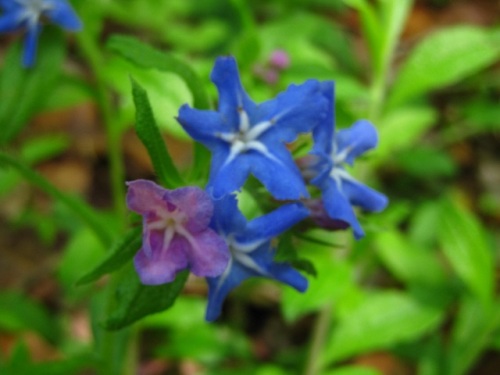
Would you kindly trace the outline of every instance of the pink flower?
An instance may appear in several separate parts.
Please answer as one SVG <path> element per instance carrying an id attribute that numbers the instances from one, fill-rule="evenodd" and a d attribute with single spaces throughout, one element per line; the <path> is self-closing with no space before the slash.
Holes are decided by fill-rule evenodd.
<path id="1" fill-rule="evenodd" d="M 213 204 L 208 194 L 202 189 L 195 187 L 185 187 L 173 190 L 167 190 L 150 181 L 144 180 L 128 181 L 127 204 L 128 208 L 143 216 L 143 243 L 141 248 L 134 258 L 134 264 L 142 283 L 149 285 L 155 285 L 172 282 L 179 271 L 189 268 L 196 276 L 205 277 L 215 277 L 221 275 L 228 263 L 230 256 L 226 242 L 214 231 L 208 227 L 213 214 Z"/>

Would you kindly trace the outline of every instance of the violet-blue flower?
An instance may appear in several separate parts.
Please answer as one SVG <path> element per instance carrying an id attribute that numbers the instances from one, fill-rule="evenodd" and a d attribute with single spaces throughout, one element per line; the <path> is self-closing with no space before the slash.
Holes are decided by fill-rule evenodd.
<path id="1" fill-rule="evenodd" d="M 156 285 L 170 282 L 174 280 L 177 272 L 189 268 L 195 275 L 203 277 L 209 276 L 214 277 L 222 274 L 228 263 L 230 257 L 226 241 L 209 227 L 214 208 L 211 199 L 205 191 L 196 187 L 185 187 L 173 190 L 168 190 L 150 181 L 144 180 L 136 180 L 128 183 L 127 204 L 129 209 L 138 213 L 143 216 L 143 243 L 141 248 L 134 258 L 134 263 L 142 283 L 149 285 Z"/>
<path id="2" fill-rule="evenodd" d="M 209 287 L 208 304 L 206 314 L 206 320 L 213 321 L 220 315 L 223 301 L 230 291 L 237 286 L 244 280 L 256 276 L 274 279 L 288 285 L 302 292 L 307 289 L 307 279 L 303 276 L 289 264 L 274 261 L 275 252 L 271 244 L 271 240 L 308 216 L 308 210 L 298 202 L 284 205 L 272 212 L 247 222 L 246 218 L 238 209 L 235 195 L 228 195 L 220 200 L 214 202 L 215 210 L 211 225 L 227 242 L 231 256 L 228 266 L 220 276 L 207 278 Z"/>
<path id="3" fill-rule="evenodd" d="M 367 120 L 359 120 L 349 128 L 335 132 L 333 103 L 334 93 L 333 82 L 323 82 L 323 91 L 330 104 L 327 119 L 313 130 L 314 146 L 312 153 L 316 159 L 313 167 L 305 173 L 309 175 L 313 172 L 311 183 L 319 187 L 322 192 L 324 207 L 330 218 L 346 222 L 353 228 L 354 236 L 358 239 L 364 236 L 364 232 L 356 217 L 352 206 L 358 206 L 365 210 L 377 212 L 383 210 L 389 201 L 386 196 L 360 183 L 346 171 L 345 166 L 353 164 L 355 158 L 369 150 L 376 147 L 378 140 L 377 132 L 374 126 Z"/>
<path id="4" fill-rule="evenodd" d="M 42 21 L 47 20 L 58 25 L 67 30 L 76 31 L 81 28 L 81 22 L 69 3 L 64 0 L 0 0 L 0 7 L 4 10 L 0 17 L 0 32 L 8 32 L 20 30 L 26 30 L 24 45 L 23 65 L 28 68 L 34 64 L 37 46 L 38 37 L 42 27 Z"/>
<path id="5" fill-rule="evenodd" d="M 219 199 L 225 195 L 237 191 L 242 187 L 250 173 L 259 180 L 276 199 L 297 199 L 308 196 L 305 184 L 293 159 L 285 144 L 294 141 L 299 133 L 311 131 L 324 117 L 328 102 L 321 93 L 319 81 L 310 80 L 298 86 L 292 85 L 274 99 L 257 105 L 248 97 L 241 84 L 235 59 L 231 57 L 219 57 L 216 62 L 210 77 L 218 89 L 219 97 L 218 111 L 198 110 L 185 105 L 180 108 L 178 120 L 191 137 L 208 147 L 212 152 L 210 176 L 207 189 L 215 199 Z"/>

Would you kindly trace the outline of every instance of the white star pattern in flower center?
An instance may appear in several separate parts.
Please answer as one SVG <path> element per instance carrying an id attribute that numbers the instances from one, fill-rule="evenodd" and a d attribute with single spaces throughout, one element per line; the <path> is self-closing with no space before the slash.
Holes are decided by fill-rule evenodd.
<path id="1" fill-rule="evenodd" d="M 19 14 L 19 22 L 27 21 L 27 22 L 31 27 L 37 24 L 41 15 L 46 11 L 51 9 L 55 6 L 52 3 L 44 0 L 14 0 L 23 7 L 23 11 Z"/>
<path id="2" fill-rule="evenodd" d="M 164 231 L 162 250 L 164 250 L 168 248 L 175 234 L 177 234 L 185 238 L 193 248 L 197 251 L 199 250 L 198 245 L 189 231 L 185 229 L 184 225 L 187 221 L 187 217 L 184 213 L 173 207 L 171 211 L 169 207 L 168 212 L 160 211 L 157 214 L 159 218 L 146 224 L 149 231 L 150 230 Z M 146 255 L 151 256 L 151 246 L 144 248 Z"/>
<path id="3" fill-rule="evenodd" d="M 230 144 L 230 152 L 223 166 L 227 165 L 235 159 L 239 155 L 251 150 L 256 151 L 273 161 L 281 164 L 281 161 L 275 157 L 272 153 L 270 153 L 265 144 L 258 140 L 259 137 L 274 125 L 277 121 L 284 113 L 274 117 L 269 120 L 263 121 L 251 127 L 249 116 L 241 106 L 238 109 L 239 121 L 238 132 L 232 133 L 218 133 L 216 137 Z"/>
<path id="4" fill-rule="evenodd" d="M 225 239 L 231 254 L 231 257 L 225 271 L 221 275 L 218 281 L 216 289 L 216 294 L 224 283 L 230 272 L 235 261 L 246 268 L 263 276 L 268 276 L 268 273 L 257 264 L 248 254 L 254 251 L 269 240 L 265 239 L 258 240 L 248 244 L 242 244 L 237 242 L 232 235 L 224 238 Z"/>
<path id="5" fill-rule="evenodd" d="M 342 191 L 342 180 L 349 180 L 354 181 L 355 179 L 344 169 L 343 165 L 346 164 L 346 160 L 349 154 L 353 149 L 352 145 L 345 148 L 339 152 L 337 152 L 337 145 L 334 140 L 332 150 L 331 157 L 333 164 L 332 168 L 330 172 L 330 176 L 336 183 L 339 190 Z"/>

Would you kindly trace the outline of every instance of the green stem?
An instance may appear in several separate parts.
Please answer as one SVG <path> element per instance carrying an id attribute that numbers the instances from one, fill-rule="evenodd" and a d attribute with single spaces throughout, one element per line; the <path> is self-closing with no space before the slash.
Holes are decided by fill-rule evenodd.
<path id="1" fill-rule="evenodd" d="M 304 372 L 304 375 L 313 375 L 321 373 L 321 358 L 322 351 L 330 326 L 333 307 L 330 303 L 322 307 L 317 316 L 313 330 L 311 344 Z"/>
<path id="2" fill-rule="evenodd" d="M 369 118 L 376 123 L 380 116 L 385 103 L 389 70 L 391 66 L 399 38 L 414 0 L 389 0 L 379 4 L 379 22 L 383 30 L 376 40 L 380 41 L 376 45 L 373 45 L 372 56 L 374 63 L 374 69 L 371 91 L 371 101 L 369 109 Z M 371 29 L 371 33 L 376 33 L 379 31 Z"/>
<path id="3" fill-rule="evenodd" d="M 122 231 L 125 226 L 125 196 L 124 169 L 121 150 L 121 128 L 113 113 L 105 84 L 105 75 L 101 67 L 105 65 L 101 56 L 98 47 L 89 34 L 83 32 L 78 35 L 77 39 L 81 51 L 88 63 L 90 68 L 95 75 L 95 82 L 98 105 L 101 113 L 105 128 L 107 137 L 107 148 L 110 167 L 110 181 L 112 192 L 113 206 L 116 217 L 119 222 L 119 227 Z"/>
<path id="4" fill-rule="evenodd" d="M 99 35 L 93 33 L 91 27 L 76 35 L 77 41 L 80 52 L 85 59 L 95 79 L 96 97 L 106 132 L 110 175 L 110 181 L 113 205 L 114 219 L 117 223 L 118 233 L 123 232 L 126 226 L 124 167 L 122 157 L 121 142 L 122 132 L 118 117 L 114 115 L 106 83 L 106 73 L 103 69 L 105 62 L 100 50 L 98 39 Z M 103 368 L 98 371 L 103 375 L 131 375 L 136 373 L 136 367 L 128 365 L 126 358 L 130 358 L 130 350 L 134 349 L 134 344 L 130 329 L 125 329 L 115 332 L 108 331 L 101 327 L 97 327 L 96 336 L 96 348 L 103 363 Z M 110 279 L 104 292 L 104 298 L 102 302 L 102 310 L 100 315 L 109 316 L 114 309 L 116 288 L 119 278 L 119 273 L 115 273 Z M 78 10 L 82 18 L 92 24 L 95 19 L 103 17 L 99 14 L 95 14 L 95 9 L 89 4 L 80 6 Z"/>

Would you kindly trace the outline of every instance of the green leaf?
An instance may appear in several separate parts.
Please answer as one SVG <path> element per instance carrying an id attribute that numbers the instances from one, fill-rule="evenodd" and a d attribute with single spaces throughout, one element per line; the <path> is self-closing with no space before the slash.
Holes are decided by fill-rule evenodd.
<path id="1" fill-rule="evenodd" d="M 457 172 L 457 166 L 451 156 L 445 152 L 431 147 L 421 146 L 415 146 L 411 149 L 408 149 L 398 154 L 397 163 L 408 173 L 422 180 L 430 180 L 442 177 L 451 177 Z"/>
<path id="2" fill-rule="evenodd" d="M 106 250 L 94 233 L 84 226 L 72 236 L 65 248 L 58 268 L 58 276 L 67 293 L 71 295 L 79 291 L 73 286 L 85 270 L 89 268 L 101 259 Z"/>
<path id="3" fill-rule="evenodd" d="M 156 313 L 167 309 L 172 306 L 180 293 L 187 279 L 189 272 L 185 271 L 179 273 L 174 281 L 170 283 L 156 286 L 142 285 L 134 268 L 131 265 L 123 274 L 117 287 L 116 296 L 116 306 L 111 314 L 103 324 L 106 329 L 114 330 L 123 328 L 148 315 Z"/>
<path id="4" fill-rule="evenodd" d="M 392 158 L 395 151 L 412 147 L 431 126 L 436 122 L 437 114 L 433 109 L 426 107 L 405 107 L 392 111 L 379 121 L 379 136 L 380 142 L 374 155 L 378 162 Z"/>
<path id="5" fill-rule="evenodd" d="M 375 65 L 375 71 L 379 71 L 381 61 L 383 37 L 383 27 L 377 14 L 373 6 L 365 0 L 343 0 L 346 4 L 356 9 L 360 14 L 364 35 L 369 47 L 371 56 Z"/>
<path id="6" fill-rule="evenodd" d="M 105 83 L 116 91 L 120 97 L 119 104 L 120 123 L 134 123 L 135 115 L 135 110 L 132 96 L 130 94 L 130 80 L 124 79 L 124 77 L 132 76 L 141 86 L 147 88 L 148 95 L 152 109 L 159 128 L 160 132 L 169 134 L 177 139 L 191 141 L 192 139 L 174 117 L 180 107 L 184 104 L 192 101 L 192 95 L 184 81 L 181 77 L 174 73 L 140 67 L 118 55 L 116 55 L 106 60 L 106 64 L 103 68 L 103 76 Z"/>
<path id="7" fill-rule="evenodd" d="M 33 68 L 25 69 L 21 68 L 21 50 L 16 46 L 6 60 L 6 65 L 2 70 L 0 93 L 0 121 L 2 128 L 0 135 L 0 145 L 5 144 L 15 137 L 27 124 L 47 97 L 47 87 L 54 87 L 60 72 L 60 67 L 63 60 L 65 43 L 63 42 L 62 35 L 58 30 L 47 30 L 41 36 L 39 43 L 38 54 L 36 64 Z"/>
<path id="8" fill-rule="evenodd" d="M 40 304 L 21 294 L 11 291 L 0 293 L 0 330 L 14 331 L 33 330 L 41 335 L 54 344 L 58 340 L 60 333 L 60 328 L 57 323 Z"/>
<path id="9" fill-rule="evenodd" d="M 448 344 L 449 349 L 447 354 L 447 369 L 446 373 L 452 375 L 463 375 L 468 374 L 475 362 L 479 360 L 491 341 L 492 337 L 500 322 L 500 306 L 498 303 L 490 308 L 485 309 L 485 307 L 480 301 L 470 298 L 465 298 L 460 304 L 456 320 L 452 330 L 451 340 Z"/>
<path id="10" fill-rule="evenodd" d="M 380 54 L 380 60 L 381 58 L 379 69 L 381 68 L 388 67 L 400 35 L 402 31 L 412 4 L 412 0 L 380 0 L 380 23 L 384 30 Z"/>
<path id="11" fill-rule="evenodd" d="M 69 147 L 70 143 L 70 137 L 65 135 L 62 134 L 58 135 L 53 135 L 41 136 L 24 142 L 21 153 L 23 159 L 29 164 L 39 162 L 53 157 L 59 155 Z"/>
<path id="12" fill-rule="evenodd" d="M 299 293 L 291 288 L 287 288 L 283 289 L 282 305 L 284 316 L 289 321 L 294 321 L 300 317 L 319 309 L 327 304 L 339 304 L 348 295 L 356 295 L 356 287 L 354 283 L 353 270 L 351 265 L 344 259 L 335 259 L 331 253 L 331 248 L 309 243 L 301 251 L 307 250 L 309 259 L 317 272 L 317 277 L 309 279 L 309 283 L 308 290 L 304 293 Z"/>
<path id="13" fill-rule="evenodd" d="M 339 361 L 361 353 L 388 348 L 401 342 L 414 340 L 429 332 L 437 326 L 443 319 L 443 312 L 439 309 L 425 305 L 405 294 L 393 291 L 386 291 L 368 295 L 358 307 L 341 317 L 324 349 L 322 360 L 326 364 L 332 361 Z"/>
<path id="14" fill-rule="evenodd" d="M 150 68 L 176 73 L 183 78 L 193 95 L 194 103 L 194 107 L 200 109 L 206 109 L 210 108 L 208 97 L 204 89 L 204 84 L 190 66 L 172 55 L 158 51 L 132 37 L 116 35 L 113 35 L 108 41 L 107 46 L 110 50 L 114 51 L 133 63 L 141 67 Z"/>
<path id="15" fill-rule="evenodd" d="M 472 214 L 460 206 L 457 202 L 447 199 L 442 202 L 439 223 L 440 232 L 439 239 L 442 249 L 455 271 L 467 286 L 472 293 L 486 306 L 490 306 L 493 297 L 494 277 L 493 255 L 479 222 Z"/>
<path id="16" fill-rule="evenodd" d="M 406 240 L 404 236 L 395 231 L 388 231 L 377 234 L 375 243 L 376 243 L 377 252 L 385 265 L 392 272 L 395 277 L 404 282 L 412 284 L 418 284 L 437 287 L 436 286 L 442 284 L 446 281 L 446 276 L 435 254 L 427 249 L 418 247 Z"/>
<path id="17" fill-rule="evenodd" d="M 19 341 L 12 351 L 12 355 L 4 367 L 0 365 L 0 370 L 2 374 L 6 374 L 27 375 L 31 374 L 42 375 L 75 375 L 85 373 L 92 369 L 97 371 L 98 367 L 98 362 L 95 354 L 85 353 L 74 355 L 70 358 L 62 360 L 54 361 L 32 362 L 28 348 L 24 342 Z"/>
<path id="18" fill-rule="evenodd" d="M 154 167 L 160 181 L 166 188 L 175 188 L 184 185 L 183 181 L 171 159 L 163 139 L 156 124 L 149 101 L 147 93 L 138 83 L 132 80 L 132 92 L 134 101 L 136 108 L 136 131 L 138 136 L 146 148 Z"/>
<path id="19" fill-rule="evenodd" d="M 112 247 L 108 256 L 92 270 L 84 275 L 77 281 L 76 285 L 83 285 L 95 281 L 104 275 L 112 272 L 120 268 L 134 256 L 141 247 L 142 239 L 142 228 L 138 227 L 131 230 Z"/>
<path id="20" fill-rule="evenodd" d="M 388 101 L 390 105 L 395 106 L 428 92 L 454 83 L 489 66 L 498 59 L 500 49 L 491 36 L 485 29 L 472 26 L 456 26 L 438 31 L 424 39 L 412 52 L 401 68 Z"/>

